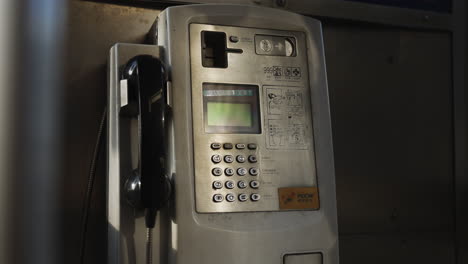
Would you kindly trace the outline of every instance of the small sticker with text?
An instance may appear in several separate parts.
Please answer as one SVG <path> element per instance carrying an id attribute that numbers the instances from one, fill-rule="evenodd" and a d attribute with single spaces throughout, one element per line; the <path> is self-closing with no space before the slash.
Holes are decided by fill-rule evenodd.
<path id="1" fill-rule="evenodd" d="M 308 209 L 312 209 L 314 210 L 319 209 L 320 205 L 319 204 L 319 196 L 317 187 L 289 187 L 285 188 L 278 188 L 279 204 L 280 210 L 289 210 Z"/>

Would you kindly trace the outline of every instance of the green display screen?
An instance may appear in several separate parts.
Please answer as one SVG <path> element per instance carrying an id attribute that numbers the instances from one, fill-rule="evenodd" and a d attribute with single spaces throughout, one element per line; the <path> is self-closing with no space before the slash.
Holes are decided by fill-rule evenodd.
<path id="1" fill-rule="evenodd" d="M 207 122 L 208 126 L 219 126 L 248 127 L 252 127 L 252 113 L 251 104 L 241 103 L 210 102 L 207 102 Z"/>

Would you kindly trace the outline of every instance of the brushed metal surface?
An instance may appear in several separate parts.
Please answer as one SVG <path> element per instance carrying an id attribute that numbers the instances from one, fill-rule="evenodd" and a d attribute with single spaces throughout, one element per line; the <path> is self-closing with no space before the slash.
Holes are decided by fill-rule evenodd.
<path id="1" fill-rule="evenodd" d="M 158 34 L 157 43 L 165 47 L 165 60 L 170 66 L 169 77 L 172 81 L 173 99 L 174 148 L 175 174 L 173 178 L 176 192 L 174 203 L 175 217 L 174 221 L 177 225 L 177 233 L 173 233 L 172 246 L 175 254 L 172 262 L 180 264 L 193 263 L 207 264 L 223 262 L 225 264 L 250 263 L 281 263 L 284 254 L 322 252 L 325 264 L 338 263 L 338 255 L 333 156 L 326 76 L 321 38 L 312 38 L 322 34 L 319 21 L 279 10 L 247 6 L 229 5 L 201 5 L 170 8 L 160 14 L 157 30 Z M 314 129 L 317 175 L 321 193 L 321 209 L 316 211 L 257 212 L 217 213 L 198 213 L 195 206 L 194 168 L 193 116 L 200 113 L 193 113 L 191 92 L 192 84 L 191 73 L 189 24 L 205 24 L 270 29 L 305 32 L 307 46 L 310 51 L 307 58 L 312 107 L 314 115 Z M 228 81 L 230 76 L 224 76 Z"/>
<path id="2" fill-rule="evenodd" d="M 278 187 L 317 187 L 312 126 L 307 58 L 307 50 L 304 32 L 271 30 L 198 24 L 190 24 L 191 71 L 192 83 L 191 93 L 192 97 L 195 169 L 196 207 L 198 212 L 279 211 Z M 260 119 L 262 129 L 260 134 L 218 134 L 205 132 L 203 101 L 203 83 L 256 85 L 259 89 Z M 234 43 L 227 40 L 227 49 L 241 49 L 242 53 L 228 53 L 228 68 L 210 68 L 202 66 L 202 44 L 201 31 L 225 32 L 227 36 L 237 36 L 241 41 Z M 293 57 L 258 55 L 255 49 L 255 35 L 293 37 L 296 41 L 297 56 Z M 224 182 L 230 180 L 235 182 L 257 180 L 261 181 L 259 189 L 245 188 L 223 189 L 213 190 L 212 183 L 217 180 Z M 217 154 L 224 155 L 257 155 L 258 163 L 223 162 L 216 164 L 211 161 L 211 156 Z M 223 170 L 228 167 L 233 169 L 255 167 L 261 169 L 258 176 L 244 175 L 222 176 L 214 176 L 211 171 L 218 167 Z M 236 195 L 245 194 L 250 195 L 256 193 L 261 195 L 260 201 L 252 201 L 249 197 L 248 201 L 242 202 L 237 199 L 233 202 L 213 202 L 213 195 L 220 194 L 225 197 L 229 193 Z M 225 143 L 254 143 L 258 146 L 257 150 L 222 149 L 213 151 L 210 147 L 212 142 Z M 286 70 L 293 68 L 302 71 L 300 77 L 285 76 Z M 267 96 L 274 93 L 279 99 L 275 101 Z M 299 104 L 297 107 L 289 106 L 295 103 Z M 293 98 L 300 98 L 294 103 Z M 311 36 L 316 39 L 321 36 Z M 288 97 L 288 93 L 295 96 Z"/>

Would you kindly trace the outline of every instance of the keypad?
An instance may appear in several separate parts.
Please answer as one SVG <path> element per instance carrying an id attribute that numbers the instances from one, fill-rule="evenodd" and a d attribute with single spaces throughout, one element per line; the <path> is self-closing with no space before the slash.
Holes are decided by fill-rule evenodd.
<path id="1" fill-rule="evenodd" d="M 211 173 L 213 178 L 212 185 L 213 191 L 225 189 L 232 192 L 222 194 L 220 193 L 213 193 L 212 199 L 214 203 L 229 202 L 256 202 L 260 200 L 260 195 L 258 191 L 260 184 L 257 177 L 259 175 L 257 151 L 257 144 L 253 143 L 223 142 L 214 142 L 209 145 L 212 150 L 211 160 L 213 167 L 211 167 Z M 253 177 L 243 177 L 248 174 Z"/>

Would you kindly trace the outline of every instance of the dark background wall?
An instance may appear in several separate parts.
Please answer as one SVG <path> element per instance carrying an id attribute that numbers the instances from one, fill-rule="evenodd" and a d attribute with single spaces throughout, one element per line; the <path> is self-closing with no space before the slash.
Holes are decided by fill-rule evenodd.
<path id="1" fill-rule="evenodd" d="M 453 139 L 451 34 L 445 32 L 421 31 L 364 24 L 324 20 L 324 36 L 334 132 L 341 263 L 404 263 L 455 263 L 455 212 Z M 66 103 L 66 178 L 63 195 L 66 203 L 64 233 L 66 263 L 78 263 L 81 210 L 87 181 L 87 174 L 100 117 L 106 103 L 106 66 L 109 49 L 115 42 L 142 43 L 148 30 L 159 12 L 155 10 L 81 1 L 71 1 L 68 28 Z M 87 263 L 105 263 L 106 257 L 105 158 L 101 155 L 94 191 L 87 244 Z"/>
<path id="2" fill-rule="evenodd" d="M 411 1 L 405 0 L 344 0 L 347 1 L 352 1 L 376 4 L 388 6 L 395 6 L 399 7 L 426 10 L 441 12 L 450 12 L 452 9 L 452 0 L 409 0 Z"/>

